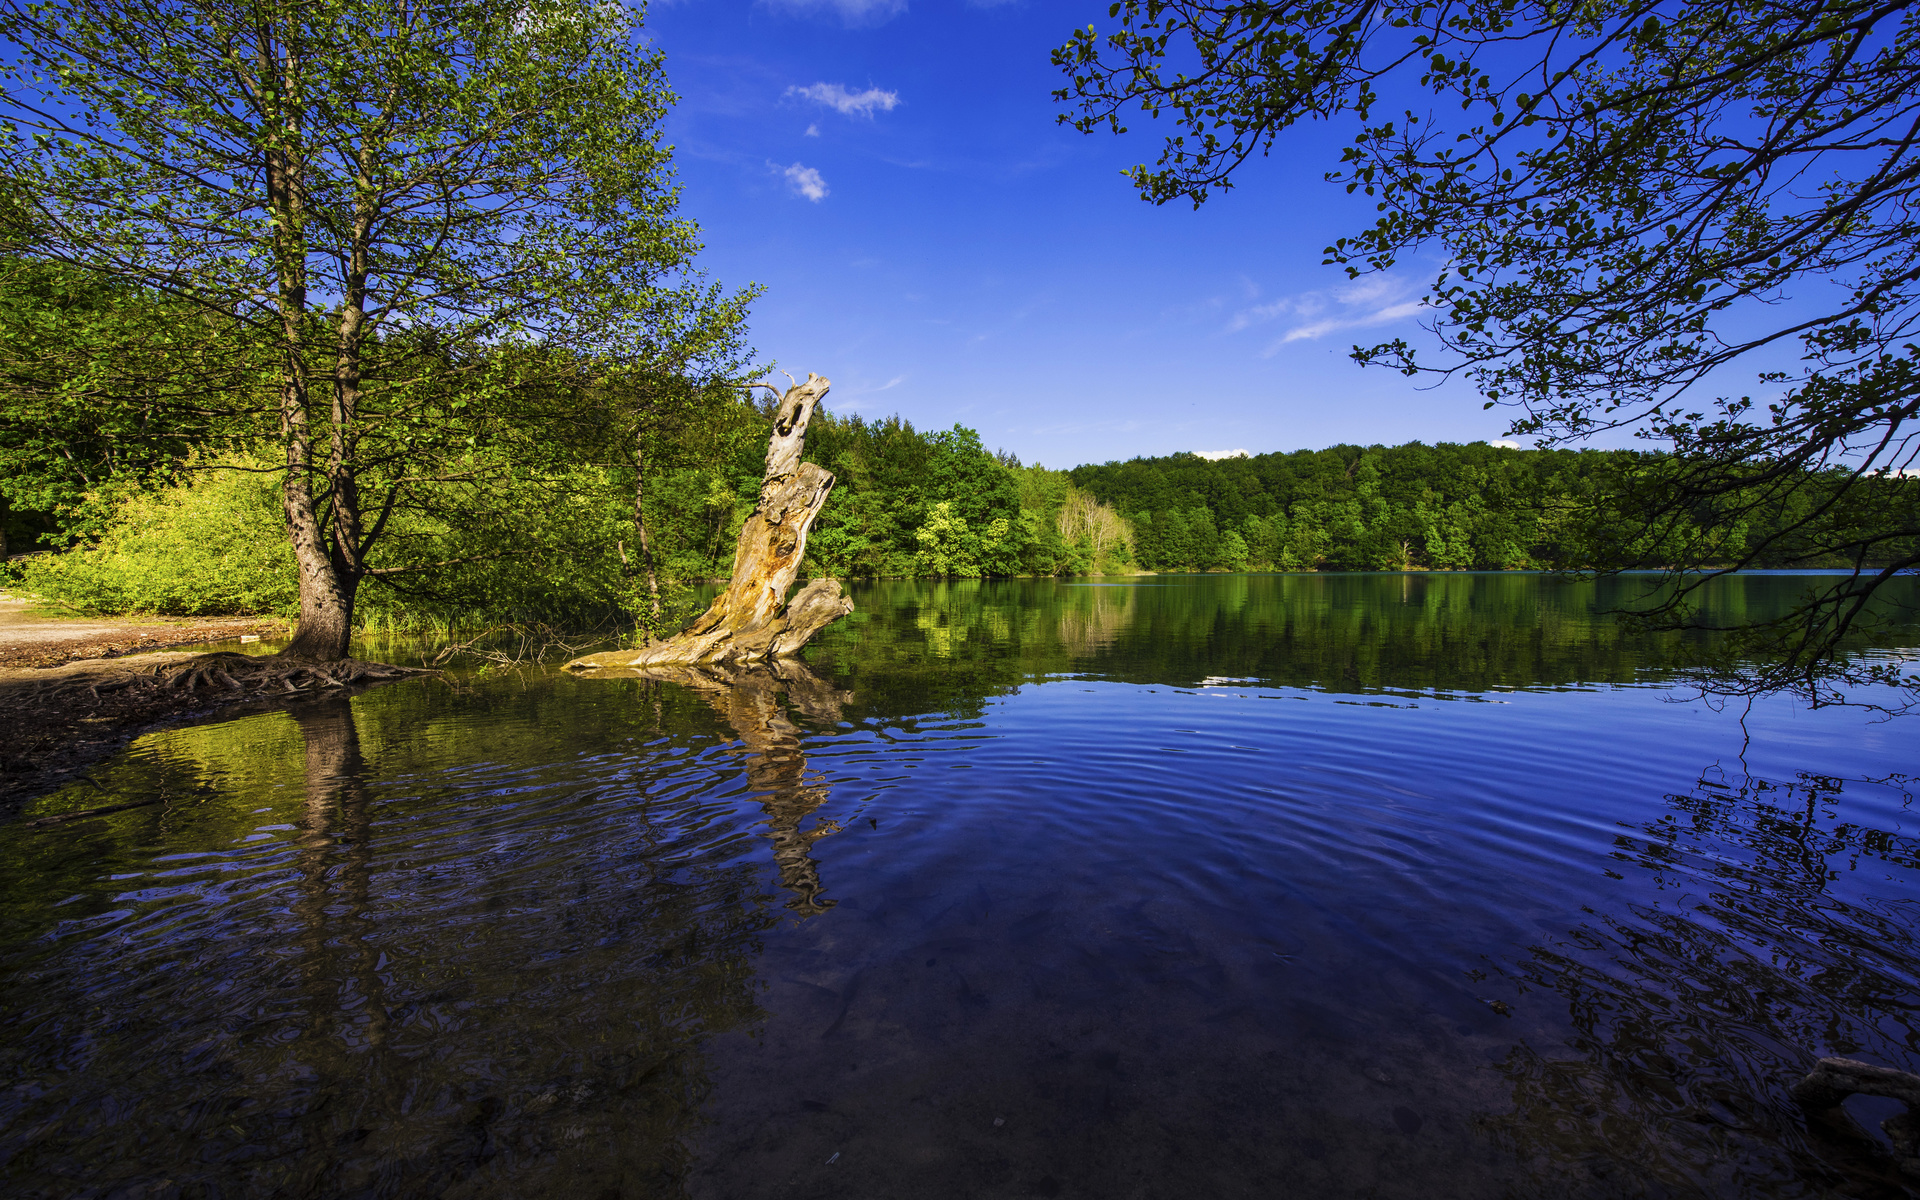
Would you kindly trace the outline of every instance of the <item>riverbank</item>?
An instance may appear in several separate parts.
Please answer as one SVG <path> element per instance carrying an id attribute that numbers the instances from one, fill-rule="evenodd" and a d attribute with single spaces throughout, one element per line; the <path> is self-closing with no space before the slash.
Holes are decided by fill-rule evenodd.
<path id="1" fill-rule="evenodd" d="M 279 637 L 287 634 L 287 623 L 282 619 L 253 616 L 196 618 L 125 616 L 97 618 L 72 618 L 47 615 L 36 610 L 34 602 L 18 594 L 0 591 L 0 668 L 48 668 L 74 661 L 117 658 L 125 655 L 253 637 Z"/>
<path id="2" fill-rule="evenodd" d="M 256 697 L 206 691 L 127 689 L 95 693 L 94 686 L 132 671 L 149 669 L 195 657 L 196 651 L 170 651 L 74 661 L 47 668 L 0 667 L 0 723 L 8 732 L 0 742 L 0 821 L 12 818 L 26 801 L 82 776 L 87 767 L 118 752 L 133 739 L 153 729 L 202 716 Z"/>
<path id="3" fill-rule="evenodd" d="M 285 636 L 285 622 L 255 617 L 203 618 L 59 618 L 37 613 L 29 600 L 0 592 L 0 725 L 7 733 L 0 741 L 0 820 L 12 817 L 23 802 L 80 776 L 89 765 L 115 753 L 143 733 L 255 698 L 228 692 L 134 689 L 97 692 L 94 686 L 132 671 L 146 670 L 194 657 L 199 651 L 179 649 L 260 637 Z"/>

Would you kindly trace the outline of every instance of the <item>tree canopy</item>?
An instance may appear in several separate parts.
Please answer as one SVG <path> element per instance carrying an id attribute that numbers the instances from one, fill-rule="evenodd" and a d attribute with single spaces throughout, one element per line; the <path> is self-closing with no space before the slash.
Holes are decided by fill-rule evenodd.
<path id="1" fill-rule="evenodd" d="M 1612 566 L 1699 566 L 1710 551 L 1650 563 L 1634 547 L 1675 548 L 1678 528 L 1725 525 L 1764 510 L 1804 510 L 1729 570 L 1788 546 L 1858 566 L 1788 617 L 1751 630 L 1742 650 L 1781 665 L 1766 680 L 1815 692 L 1839 642 L 1886 578 L 1919 565 L 1920 499 L 1908 485 L 1860 503 L 1855 486 L 1920 462 L 1915 324 L 1920 317 L 1920 17 L 1909 6 L 1860 1 L 1644 0 L 1567 6 L 1554 0 L 1122 0 L 1108 11 L 1114 30 L 1084 29 L 1053 55 L 1069 78 L 1062 121 L 1121 132 L 1132 108 L 1174 122 L 1157 162 L 1129 172 L 1145 200 L 1204 202 L 1303 119 L 1347 119 L 1356 133 L 1327 178 L 1376 201 L 1376 221 L 1326 249 L 1352 276 L 1395 269 L 1423 249 L 1443 260 L 1423 299 L 1433 345 L 1398 339 L 1355 350 L 1355 358 L 1417 374 L 1464 373 L 1495 403 L 1517 407 L 1511 430 L 1557 442 L 1626 427 L 1673 450 L 1618 499 L 1643 529 L 1615 546 Z M 1693 584 L 1683 578 L 1654 618 L 1685 621 Z"/>
<path id="2" fill-rule="evenodd" d="M 670 100 L 658 52 L 640 41 L 636 14 L 619 5 L 553 0 L 507 5 L 475 0 L 420 6 L 389 0 L 167 0 L 133 7 L 107 0 L 0 3 L 8 126 L 0 157 L 15 202 L 0 234 L 6 249 L 223 322 L 233 354 L 169 415 L 249 415 L 274 428 L 283 449 L 283 500 L 301 583 L 301 630 L 287 653 L 331 658 L 345 654 L 357 584 L 429 565 L 373 559 L 396 508 L 422 502 L 426 487 L 486 472 L 472 453 L 491 433 L 526 426 L 525 401 L 588 372 L 648 371 L 734 351 L 740 307 L 694 278 L 695 228 L 679 218 L 658 124 Z M 513 419 L 475 422 L 475 413 L 499 402 Z"/>

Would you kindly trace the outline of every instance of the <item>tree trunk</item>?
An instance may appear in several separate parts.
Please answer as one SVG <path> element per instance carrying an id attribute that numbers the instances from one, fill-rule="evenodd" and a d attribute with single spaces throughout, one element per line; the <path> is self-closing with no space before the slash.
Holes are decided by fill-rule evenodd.
<path id="1" fill-rule="evenodd" d="M 269 156 L 269 189 L 276 217 L 273 246 L 276 257 L 286 358 L 281 397 L 282 429 L 287 441 L 287 471 L 282 498 L 298 570 L 300 613 L 295 635 L 281 656 L 305 661 L 330 662 L 349 658 L 356 592 L 367 571 L 365 556 L 385 525 L 384 512 L 370 535 L 363 526 L 357 453 L 362 382 L 362 354 L 368 330 L 365 311 L 371 225 L 375 214 L 363 190 L 356 195 L 349 252 L 336 329 L 325 464 L 315 462 L 315 435 L 309 415 L 312 383 L 307 358 L 307 204 L 303 151 L 284 147 Z M 325 504 L 317 504 L 312 484 L 316 474 L 325 481 Z M 365 147 L 360 152 L 363 176 L 367 167 Z"/>
<path id="2" fill-rule="evenodd" d="M 835 476 L 816 465 L 801 462 L 807 424 L 830 382 L 810 373 L 807 381 L 790 387 L 781 399 L 769 443 L 759 501 L 740 532 L 729 585 L 705 613 L 673 637 L 635 649 L 589 655 L 566 664 L 569 670 L 711 663 L 745 663 L 794 654 L 820 629 L 853 609 L 836 579 L 815 579 L 789 601 L 785 598 L 804 558 L 807 535 L 833 486 Z"/>
<path id="3" fill-rule="evenodd" d="M 265 155 L 264 174 L 272 225 L 267 244 L 274 261 L 283 357 L 279 407 L 286 468 L 281 497 L 297 568 L 300 612 L 296 634 L 281 656 L 306 661 L 333 661 L 348 657 L 355 578 L 343 580 L 337 567 L 333 541 L 316 505 L 313 490 L 313 433 L 309 417 L 310 383 L 306 340 L 309 315 L 306 168 L 303 148 L 293 140 L 272 146 Z M 256 52 L 261 79 L 292 79 L 295 65 L 292 49 L 287 49 L 285 63 L 263 31 Z"/>
<path id="4" fill-rule="evenodd" d="M 634 444 L 634 460 L 636 472 L 633 517 L 642 571 L 645 575 L 649 591 L 651 623 L 646 626 L 650 641 L 660 622 L 662 607 L 658 574 L 644 511 L 646 476 L 645 441 L 645 423 L 639 422 L 636 429 Z"/>
<path id="5" fill-rule="evenodd" d="M 282 500 L 297 568 L 300 615 L 294 639 L 280 652 L 283 657 L 308 661 L 332 661 L 348 658 L 357 576 L 342 570 L 334 541 L 339 531 L 325 528 L 312 489 L 312 441 L 307 412 L 307 388 L 301 346 L 292 338 L 282 400 L 282 419 L 287 448 Z"/>
<path id="6" fill-rule="evenodd" d="M 332 662 L 348 658 L 351 640 L 353 596 L 343 593 L 328 564 L 310 576 L 305 563 L 301 566 L 302 586 L 301 610 L 293 640 L 279 652 L 279 657 L 315 662 Z"/>

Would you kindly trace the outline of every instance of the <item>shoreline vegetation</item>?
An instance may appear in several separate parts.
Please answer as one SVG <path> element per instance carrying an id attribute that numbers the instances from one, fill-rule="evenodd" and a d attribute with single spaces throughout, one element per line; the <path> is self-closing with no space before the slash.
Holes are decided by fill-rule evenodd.
<path id="1" fill-rule="evenodd" d="M 1797 555 L 1771 535 L 1804 515 L 1785 510 L 1727 527 L 1664 531 L 1671 553 L 1628 515 L 1609 511 L 1606 498 L 1659 456 L 1635 451 L 1513 449 L 1482 443 L 1327 448 L 1214 460 L 1183 454 L 1053 470 L 987 449 L 967 427 L 928 433 L 897 417 L 871 421 L 820 411 L 804 456 L 839 479 L 809 543 L 801 578 L 999 578 L 1251 571 L 1579 570 L 1619 560 L 1627 542 L 1647 564 L 1740 562 L 1750 542 L 1774 544 L 1761 568 L 1842 568 L 1855 564 L 1820 554 Z M 584 464 L 505 478 L 483 505 L 487 520 L 463 523 L 453 502 L 394 514 L 387 539 L 410 557 L 448 563 L 428 577 L 369 588 L 357 609 L 357 631 L 457 634 L 500 625 L 604 630 L 629 623 L 656 635 L 694 615 L 699 587 L 726 579 L 734 541 L 758 494 L 766 406 L 734 401 L 713 408 L 701 429 L 663 431 L 647 449 L 649 478 L 636 514 L 634 469 Z M 45 610 L 90 616 L 295 618 L 300 599 L 270 450 L 188 447 L 174 463 L 108 478 L 50 510 L 6 512 L 8 545 L 37 551 L 0 566 L 0 584 L 38 597 Z M 632 554 L 644 538 L 664 602 L 655 618 Z M 1878 486 L 1903 489 L 1913 482 L 1889 477 Z"/>

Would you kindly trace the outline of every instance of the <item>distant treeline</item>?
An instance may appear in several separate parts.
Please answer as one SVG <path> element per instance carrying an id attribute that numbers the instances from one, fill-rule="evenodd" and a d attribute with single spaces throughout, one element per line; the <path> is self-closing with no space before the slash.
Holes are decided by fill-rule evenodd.
<path id="1" fill-rule="evenodd" d="M 947 431 L 923 432 L 897 416 L 869 421 L 857 415 L 839 417 L 823 409 L 810 427 L 805 458 L 835 473 L 835 490 L 810 535 L 807 564 L 810 572 L 854 578 L 1040 576 L 1134 569 L 1127 523 L 1073 483 L 1066 472 L 1022 465 L 1015 456 L 987 451 L 976 431 L 957 425 Z M 756 499 L 765 447 L 763 423 L 743 422 L 723 461 L 692 462 L 682 457 L 651 492 L 650 520 L 657 526 L 669 574 L 679 578 L 725 576 L 730 566 L 734 536 Z"/>
<path id="2" fill-rule="evenodd" d="M 1659 540 L 1686 538 L 1690 553 L 1705 539 L 1731 558 L 1770 526 L 1784 527 L 1804 512 L 1763 510 L 1723 528 L 1642 528 L 1638 514 L 1610 503 L 1657 455 L 1634 451 L 1512 449 L 1479 443 L 1393 446 L 1350 446 L 1214 460 L 1186 454 L 1075 467 L 1070 481 L 1129 520 L 1139 566 L 1154 571 L 1242 570 L 1571 569 L 1622 560 L 1623 550 L 1649 562 L 1659 559 Z M 1780 561 L 1756 565 L 1846 565 L 1812 561 L 1783 544 Z M 1819 488 L 1797 494 L 1801 509 L 1819 502 Z"/>

